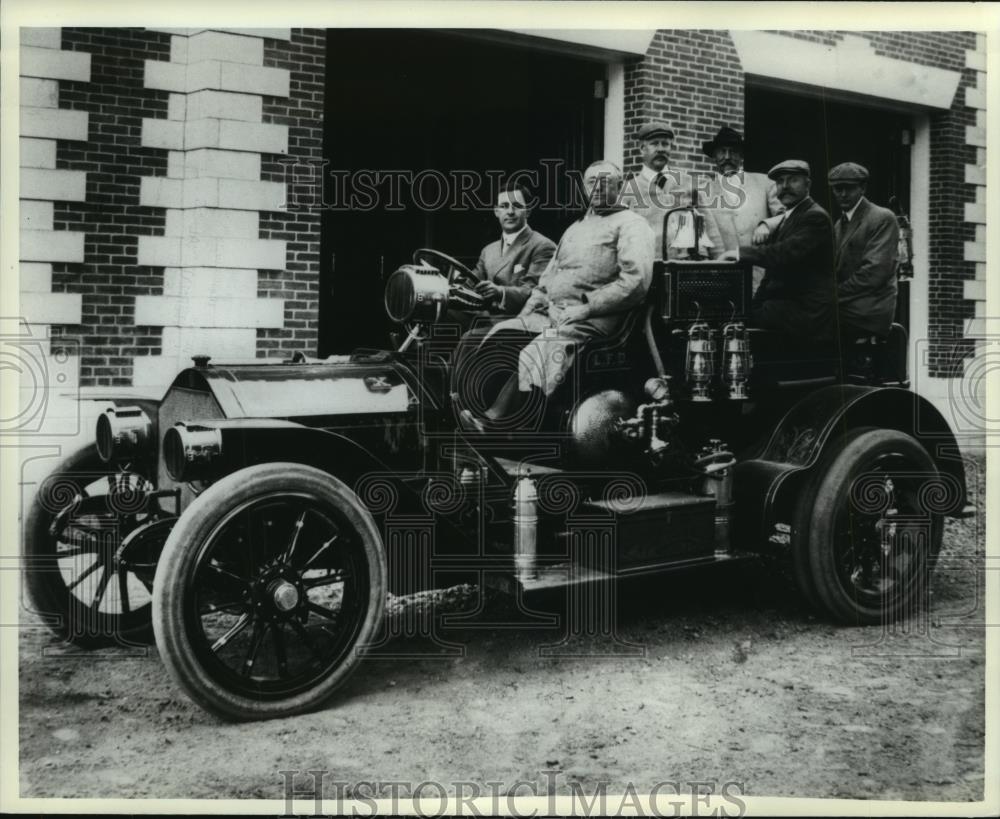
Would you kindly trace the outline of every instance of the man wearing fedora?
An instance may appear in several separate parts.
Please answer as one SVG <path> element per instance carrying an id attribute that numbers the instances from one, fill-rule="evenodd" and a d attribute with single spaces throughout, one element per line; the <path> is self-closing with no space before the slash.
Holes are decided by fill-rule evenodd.
<path id="1" fill-rule="evenodd" d="M 867 336 L 887 337 L 895 314 L 897 293 L 897 277 L 896 268 L 899 234 L 897 221 L 893 212 L 870 202 L 865 196 L 869 174 L 866 168 L 854 162 L 845 162 L 829 170 L 828 179 L 833 197 L 842 214 L 833 227 L 838 291 L 839 334 L 843 340 Z"/>
<path id="2" fill-rule="evenodd" d="M 765 275 L 753 298 L 752 319 L 757 326 L 781 331 L 803 338 L 826 340 L 832 338 L 837 292 L 833 268 L 833 230 L 829 214 L 810 198 L 811 172 L 808 162 L 792 159 L 776 164 L 767 174 L 776 183 L 777 195 L 785 211 L 762 245 L 741 244 L 737 251 L 727 251 L 722 258 L 746 260 L 765 269 Z"/>
<path id="3" fill-rule="evenodd" d="M 727 126 L 722 126 L 713 138 L 702 143 L 702 152 L 713 161 L 717 174 L 710 184 L 707 206 L 711 209 L 726 249 L 733 250 L 740 246 L 753 244 L 753 233 L 760 222 L 783 211 L 784 207 L 778 198 L 775 183 L 764 174 L 745 171 L 743 167 L 745 144 L 742 134 Z"/>
<path id="4" fill-rule="evenodd" d="M 654 120 L 640 127 L 636 134 L 643 163 L 641 170 L 625 180 L 619 202 L 644 218 L 653 230 L 655 260 L 663 260 L 663 241 L 664 217 L 670 209 L 689 204 L 693 178 L 691 174 L 669 165 L 675 137 L 673 129 L 664 121 Z M 705 228 L 700 250 L 715 257 L 724 250 L 721 237 L 710 216 L 703 212 L 706 217 Z M 667 258 L 676 258 L 686 255 L 686 250 L 672 247 L 687 215 L 682 213 L 671 218 L 667 239 Z"/>

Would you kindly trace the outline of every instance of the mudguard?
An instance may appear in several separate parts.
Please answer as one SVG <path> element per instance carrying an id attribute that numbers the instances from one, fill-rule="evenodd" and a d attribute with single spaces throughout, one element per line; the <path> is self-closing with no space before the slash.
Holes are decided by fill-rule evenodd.
<path id="1" fill-rule="evenodd" d="M 935 506 L 951 517 L 960 515 L 965 508 L 967 491 L 963 463 L 956 440 L 946 420 L 929 401 L 905 388 L 833 385 L 813 392 L 795 405 L 785 414 L 757 456 L 738 463 L 734 469 L 735 526 L 740 548 L 750 551 L 758 551 L 774 540 L 777 524 L 790 524 L 796 498 L 804 482 L 829 444 L 851 429 L 868 426 L 897 430 L 913 436 L 925 447 L 941 472 L 947 502 Z"/>
<path id="2" fill-rule="evenodd" d="M 417 446 L 406 447 L 394 457 L 391 468 L 374 453 L 351 438 L 330 430 L 313 428 L 283 419 L 213 419 L 204 423 L 221 431 L 222 439 L 220 458 L 212 464 L 212 477 L 219 477 L 252 465 L 273 462 L 289 462 L 315 467 L 339 479 L 351 489 L 372 514 L 381 532 L 389 566 L 389 590 L 395 594 L 406 594 L 429 588 L 434 577 L 425 561 L 432 557 L 424 551 L 414 551 L 416 541 L 400 535 L 401 520 L 428 531 L 424 536 L 433 544 L 435 554 L 455 543 L 468 543 L 478 548 L 478 540 L 469 538 L 453 514 L 461 510 L 451 502 L 462 497 L 462 492 L 454 475 L 427 471 L 423 463 L 423 449 Z M 427 508 L 441 512 L 427 520 Z M 185 507 L 192 498 L 181 489 Z M 412 524 L 414 513 L 418 520 Z"/>
<path id="3" fill-rule="evenodd" d="M 395 458 L 406 458 L 405 465 L 394 459 L 394 467 L 387 466 L 373 451 L 352 438 L 328 429 L 310 427 L 290 420 L 261 418 L 240 418 L 236 419 L 214 419 L 193 423 L 219 429 L 222 435 L 221 456 L 213 460 L 210 477 L 214 478 L 251 465 L 270 462 L 292 462 L 312 466 L 334 475 L 352 488 L 359 477 L 375 472 L 390 476 L 402 469 L 419 469 L 422 465 L 422 452 L 419 447 L 411 447 L 390 441 L 400 430 L 386 420 L 382 428 L 368 426 L 367 431 L 376 431 L 381 443 L 390 442 Z"/>

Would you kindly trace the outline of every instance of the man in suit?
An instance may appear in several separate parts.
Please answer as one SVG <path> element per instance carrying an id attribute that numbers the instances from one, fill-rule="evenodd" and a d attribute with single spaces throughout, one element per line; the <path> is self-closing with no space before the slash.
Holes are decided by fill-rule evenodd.
<path id="1" fill-rule="evenodd" d="M 829 214 L 810 198 L 811 172 L 807 162 L 800 160 L 787 160 L 774 166 L 767 175 L 776 182 L 778 198 L 785 208 L 785 212 L 764 243 L 759 245 L 741 244 L 738 251 L 727 251 L 722 258 L 741 259 L 765 268 L 765 276 L 753 298 L 751 319 L 757 326 L 781 331 L 804 338 L 826 340 L 832 337 L 837 294 L 833 270 L 833 232 Z"/>
<path id="2" fill-rule="evenodd" d="M 688 204 L 690 200 L 693 178 L 691 174 L 669 166 L 670 155 L 674 145 L 674 130 L 664 121 L 652 121 L 642 126 L 636 134 L 643 163 L 639 172 L 632 175 L 623 183 L 619 201 L 646 220 L 653 232 L 655 260 L 663 260 L 663 240 L 664 218 L 668 210 Z M 721 237 L 709 215 L 706 219 L 700 249 L 706 255 L 717 255 L 723 251 Z M 680 213 L 671 218 L 667 240 L 667 258 L 678 258 L 686 255 L 686 249 L 672 248 L 688 214 Z"/>
<path id="3" fill-rule="evenodd" d="M 897 291 L 896 268 L 899 234 L 896 216 L 889 210 L 872 203 L 864 196 L 869 173 L 862 165 L 846 161 L 831 169 L 828 175 L 830 187 L 841 214 L 834 227 L 834 233 L 840 337 L 845 340 L 867 336 L 887 336 L 895 314 Z"/>
<path id="4" fill-rule="evenodd" d="M 702 143 L 702 152 L 712 160 L 717 174 L 709 185 L 706 207 L 710 209 L 721 235 L 725 250 L 734 250 L 740 246 L 753 244 L 753 234 L 760 222 L 783 211 L 784 207 L 778 198 L 776 184 L 764 174 L 745 171 L 743 167 L 745 144 L 741 133 L 723 125 L 713 138 Z"/>
<path id="5" fill-rule="evenodd" d="M 566 230 L 550 263 L 518 315 L 497 325 L 486 342 L 504 333 L 530 342 L 519 351 L 517 374 L 509 378 L 483 419 L 475 416 L 468 408 L 461 411 L 458 419 L 465 429 L 483 431 L 488 423 L 501 421 L 513 415 L 526 394 L 537 388 L 544 397 L 554 392 L 571 366 L 577 346 L 591 339 L 609 336 L 621 328 L 629 309 L 641 303 L 652 281 L 653 255 L 652 230 L 641 217 L 618 203 L 623 174 L 613 163 L 601 160 L 588 167 L 583 181 L 590 200 L 586 214 Z"/>
<path id="6" fill-rule="evenodd" d="M 528 225 L 530 195 L 522 185 L 511 185 L 499 192 L 494 212 L 502 231 L 500 238 L 483 248 L 473 272 L 480 281 L 475 290 L 483 298 L 491 312 L 517 316 L 555 251 L 555 244 L 542 234 L 534 231 Z"/>

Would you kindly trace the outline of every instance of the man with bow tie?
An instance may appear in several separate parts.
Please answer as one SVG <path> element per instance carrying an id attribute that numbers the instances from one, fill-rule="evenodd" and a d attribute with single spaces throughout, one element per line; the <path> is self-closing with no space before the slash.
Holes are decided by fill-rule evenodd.
<path id="1" fill-rule="evenodd" d="M 484 298 L 491 312 L 517 316 L 555 251 L 555 244 L 542 234 L 534 231 L 528 225 L 530 195 L 522 185 L 508 185 L 498 196 L 494 212 L 502 231 L 500 239 L 483 248 L 473 272 L 480 281 L 475 291 Z"/>
<path id="2" fill-rule="evenodd" d="M 670 209 L 690 203 L 693 175 L 668 165 L 674 145 L 674 130 L 664 121 L 652 121 L 642 126 L 636 134 L 643 163 L 641 170 L 624 181 L 619 202 L 644 218 L 653 231 L 655 260 L 663 260 L 663 241 L 664 217 Z M 724 249 L 721 237 L 710 216 L 706 215 L 701 251 L 716 257 Z M 680 213 L 672 217 L 668 230 L 667 243 L 667 258 L 679 258 L 686 255 L 686 249 L 672 248 L 688 214 Z"/>
<path id="3" fill-rule="evenodd" d="M 838 289 L 839 335 L 844 339 L 872 336 L 887 337 L 895 314 L 897 295 L 897 278 L 896 267 L 899 236 L 898 222 L 892 211 L 872 203 L 864 196 L 869 175 L 867 169 L 857 163 L 845 162 L 831 169 L 828 176 L 831 192 L 842 214 L 833 227 Z"/>
<path id="4" fill-rule="evenodd" d="M 711 159 L 717 173 L 709 186 L 706 204 L 715 219 L 726 250 L 735 250 L 738 246 L 753 244 L 753 234 L 760 222 L 783 211 L 784 207 L 778 198 L 775 183 L 764 174 L 745 171 L 743 167 L 745 144 L 742 135 L 732 128 L 723 125 L 713 139 L 702 142 L 702 152 Z"/>
<path id="5" fill-rule="evenodd" d="M 837 288 L 833 270 L 833 231 L 829 214 L 810 198 L 811 171 L 807 161 L 793 159 L 778 163 L 767 174 L 775 182 L 778 197 L 785 210 L 763 244 L 741 244 L 737 251 L 727 251 L 722 257 L 748 261 L 765 269 L 765 275 L 752 300 L 752 319 L 756 326 L 777 330 L 807 339 L 828 340 L 833 336 Z"/>

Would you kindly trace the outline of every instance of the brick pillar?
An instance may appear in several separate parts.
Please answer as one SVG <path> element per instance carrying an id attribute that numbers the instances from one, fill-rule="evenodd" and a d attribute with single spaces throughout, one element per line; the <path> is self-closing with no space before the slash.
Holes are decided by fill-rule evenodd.
<path id="1" fill-rule="evenodd" d="M 960 405 L 956 410 L 962 427 L 982 433 L 992 433 L 997 431 L 997 419 L 986 412 L 986 380 L 996 374 L 998 357 L 996 344 L 1000 336 L 1000 321 L 987 315 L 986 288 L 987 233 L 986 222 L 986 127 L 987 111 L 986 38 L 984 34 L 976 34 L 975 48 L 965 51 L 966 68 L 974 71 L 975 84 L 966 87 L 964 104 L 975 111 L 975 124 L 965 128 L 965 145 L 976 147 L 975 163 L 965 165 L 964 182 L 974 186 L 974 197 L 964 204 L 964 222 L 974 225 L 974 240 L 963 242 L 963 261 L 974 263 L 974 279 L 964 279 L 962 297 L 974 302 L 974 317 L 964 321 L 964 337 L 973 341 L 973 354 L 962 361 L 961 384 L 952 388 L 953 397 Z"/>
<path id="2" fill-rule="evenodd" d="M 640 147 L 634 134 L 643 123 L 655 119 L 663 119 L 673 126 L 676 137 L 670 163 L 672 167 L 693 171 L 712 172 L 712 164 L 701 152 L 701 142 L 713 136 L 723 123 L 742 131 L 744 115 L 744 72 L 729 32 L 706 30 L 657 30 L 642 61 L 627 64 L 624 72 L 625 112 L 624 159 L 626 172 L 638 171 L 641 166 Z"/>
<path id="3" fill-rule="evenodd" d="M 140 195 L 142 205 L 167 208 L 165 236 L 140 236 L 138 252 L 139 264 L 165 267 L 163 296 L 137 296 L 135 325 L 163 326 L 163 355 L 147 358 L 134 374 L 135 386 L 166 386 L 178 369 L 188 365 L 191 354 L 211 354 L 217 361 L 255 358 L 258 329 L 283 327 L 284 300 L 258 298 L 258 270 L 284 270 L 286 263 L 286 241 L 259 239 L 261 213 L 284 208 L 285 185 L 261 180 L 261 154 L 287 154 L 288 126 L 262 122 L 263 96 L 288 97 L 290 71 L 263 66 L 264 38 L 289 40 L 288 29 L 171 30 L 171 61 L 146 61 L 145 87 L 170 91 L 168 119 L 144 119 L 142 145 L 168 149 L 168 176 L 143 178 Z"/>
<path id="4" fill-rule="evenodd" d="M 975 263 L 975 279 L 964 281 L 964 298 L 975 301 L 975 318 L 965 321 L 965 335 L 972 338 L 985 335 L 986 303 L 986 131 L 986 58 L 985 35 L 977 34 L 975 49 L 966 51 L 966 67 L 975 71 L 976 84 L 965 89 L 965 106 L 975 109 L 976 121 L 975 126 L 967 126 L 965 130 L 965 144 L 976 148 L 976 162 L 965 166 L 965 183 L 975 185 L 975 199 L 965 204 L 965 222 L 975 224 L 975 241 L 964 243 L 964 261 Z M 994 335 L 998 328 L 992 328 Z"/>

